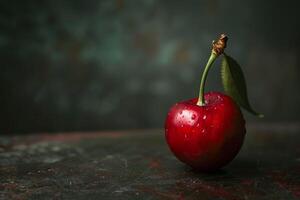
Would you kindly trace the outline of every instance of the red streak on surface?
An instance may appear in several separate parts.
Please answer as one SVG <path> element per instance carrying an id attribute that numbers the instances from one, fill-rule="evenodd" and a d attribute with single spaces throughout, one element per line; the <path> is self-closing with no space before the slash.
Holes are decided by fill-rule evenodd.
<path id="1" fill-rule="evenodd" d="M 230 200 L 238 200 L 241 199 L 237 196 L 236 196 L 230 192 L 226 190 L 222 187 L 213 186 L 205 183 L 198 183 L 197 186 L 199 189 L 203 191 L 208 193 L 213 196 L 219 197 Z"/>
<path id="2" fill-rule="evenodd" d="M 300 184 L 294 184 L 287 180 L 287 175 L 289 175 L 285 172 L 276 171 L 272 171 L 270 174 L 270 175 L 273 180 L 280 188 L 288 191 L 292 193 L 294 197 L 299 198 L 300 198 Z"/>
<path id="3" fill-rule="evenodd" d="M 241 184 L 245 186 L 252 186 L 254 184 L 254 180 L 250 179 L 245 179 L 241 181 Z"/>
<path id="4" fill-rule="evenodd" d="M 187 188 L 191 188 L 192 190 L 193 191 L 191 192 L 199 190 L 198 191 L 206 193 L 214 197 L 216 197 L 228 200 L 240 200 L 241 198 L 235 195 L 234 196 L 234 191 L 229 191 L 224 188 L 220 186 L 213 185 L 209 183 L 205 182 L 191 182 L 187 183 L 185 182 L 181 182 L 177 184 L 178 189 L 179 188 L 185 187 Z"/>
<path id="5" fill-rule="evenodd" d="M 163 192 L 159 191 L 154 188 L 149 187 L 145 186 L 138 186 L 137 188 L 140 192 L 144 192 L 149 193 L 156 196 L 161 197 L 164 199 L 170 199 L 183 200 L 184 198 L 182 194 L 176 194 L 173 192 Z"/>
<path id="6" fill-rule="evenodd" d="M 15 183 L 2 183 L 4 184 L 0 184 L 0 189 L 3 190 L 15 190 L 16 189 L 18 185 Z"/>
<path id="7" fill-rule="evenodd" d="M 151 159 L 149 164 L 149 168 L 156 169 L 161 168 L 161 164 L 160 160 L 156 159 Z"/>
<path id="8" fill-rule="evenodd" d="M 40 139 L 42 140 L 40 141 L 60 141 L 75 142 L 79 141 L 83 139 L 90 139 L 102 137 L 117 138 L 124 136 L 124 134 L 116 132 L 108 133 L 100 133 L 94 132 L 96 133 L 80 133 L 62 134 L 52 134 L 54 135 L 48 134 L 42 134 Z"/>
<path id="9" fill-rule="evenodd" d="M 78 142 L 85 139 L 104 138 L 115 138 L 115 139 L 129 136 L 138 135 L 142 135 L 138 133 L 142 132 L 139 130 L 133 130 L 131 131 L 120 131 L 90 132 L 81 132 L 59 133 L 55 133 L 51 134 L 47 133 L 43 133 L 28 135 L 27 136 L 23 138 L 19 136 L 17 136 L 13 137 L 12 141 L 13 141 L 12 145 L 26 144 L 28 145 L 37 143 L 42 141 L 43 142 Z M 148 130 L 150 131 L 143 131 L 144 134 L 148 134 L 154 132 L 153 130 Z"/>

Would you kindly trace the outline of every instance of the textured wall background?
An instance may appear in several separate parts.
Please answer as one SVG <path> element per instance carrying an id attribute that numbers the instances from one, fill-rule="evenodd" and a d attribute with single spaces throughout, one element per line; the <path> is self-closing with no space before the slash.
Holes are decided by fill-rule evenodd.
<path id="1" fill-rule="evenodd" d="M 28 0 L 26 1 L 1 1 L 0 6 L 0 76 L 1 92 L 0 97 L 1 133 L 20 132 L 59 131 L 162 127 L 167 110 L 174 102 L 197 96 L 200 74 L 210 52 L 210 42 L 223 32 L 227 33 L 230 38 L 227 52 L 238 59 L 246 74 L 250 98 L 255 108 L 266 115 L 265 121 L 300 121 L 300 101 L 299 84 L 300 66 L 299 51 L 300 39 L 298 1 L 226 0 L 192 0 L 186 1 L 164 0 L 79 0 L 41 1 Z M 210 73 L 208 83 L 209 89 L 220 90 L 219 68 L 215 67 Z M 248 121 L 256 119 L 246 114 Z"/>

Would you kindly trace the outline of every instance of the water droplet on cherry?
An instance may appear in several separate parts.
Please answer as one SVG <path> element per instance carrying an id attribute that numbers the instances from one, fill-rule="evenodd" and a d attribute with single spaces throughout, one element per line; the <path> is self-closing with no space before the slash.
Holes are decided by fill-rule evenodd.
<path id="1" fill-rule="evenodd" d="M 194 113 L 191 118 L 193 121 L 196 117 L 196 115 Z"/>
<path id="2" fill-rule="evenodd" d="M 203 117 L 204 121 L 207 117 L 205 114 Z"/>

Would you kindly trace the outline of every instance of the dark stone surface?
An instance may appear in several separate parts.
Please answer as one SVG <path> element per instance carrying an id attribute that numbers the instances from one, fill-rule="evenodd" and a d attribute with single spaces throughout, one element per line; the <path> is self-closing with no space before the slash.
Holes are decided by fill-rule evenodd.
<path id="1" fill-rule="evenodd" d="M 200 74 L 209 56 L 211 42 L 222 32 L 226 32 L 229 36 L 227 52 L 238 60 L 246 74 L 251 102 L 258 111 L 264 113 L 267 121 L 300 121 L 300 103 L 299 85 L 300 67 L 299 51 L 300 41 L 299 0 L 249 0 L 245 1 L 235 0 L 191 0 L 187 1 L 173 0 L 58 0 L 32 0 L 20 1 L 0 1 L 0 121 L 0 133 L 25 133 L 45 131 L 49 132 L 162 127 L 162 122 L 169 107 L 176 102 L 197 96 Z M 218 63 L 210 73 L 207 86 L 209 90 L 221 90 Z"/>
<path id="2" fill-rule="evenodd" d="M 209 174 L 199 173 L 182 164 L 172 156 L 165 143 L 163 132 L 159 130 L 147 131 L 137 131 L 101 133 L 76 133 L 51 135 L 47 134 L 5 137 L 0 137 L 0 199 L 107 199 L 199 199 L 206 200 L 213 199 L 238 200 L 243 199 L 247 200 L 274 199 L 300 199 L 300 150 L 299 146 L 300 132 L 300 126 L 279 126 L 271 126 L 250 127 L 247 134 L 246 141 L 241 152 L 233 162 L 222 170 Z"/>

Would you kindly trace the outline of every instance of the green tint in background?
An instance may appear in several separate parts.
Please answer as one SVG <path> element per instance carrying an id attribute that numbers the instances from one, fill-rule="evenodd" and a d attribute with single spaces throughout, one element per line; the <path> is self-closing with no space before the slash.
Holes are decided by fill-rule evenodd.
<path id="1" fill-rule="evenodd" d="M 287 122 L 300 120 L 300 98 L 299 85 L 300 65 L 299 52 L 300 40 L 299 5 L 298 1 L 272 1 L 250 0 L 246 1 L 232 0 L 224 1 L 212 0 L 166 1 L 154 0 L 97 0 L 85 1 L 81 0 L 41 1 L 8 1 L 0 3 L 0 80 L 1 88 L 0 99 L 1 133 L 17 133 L 113 129 L 156 128 L 163 127 L 165 116 L 170 106 L 176 102 L 197 96 L 201 73 L 210 53 L 211 41 L 218 37 L 220 33 L 227 33 L 229 37 L 227 52 L 239 61 L 246 75 L 250 99 L 254 108 L 266 115 L 262 122 Z M 218 61 L 208 77 L 207 90 L 221 90 Z M 248 121 L 257 121 L 257 119 L 245 113 Z"/>

